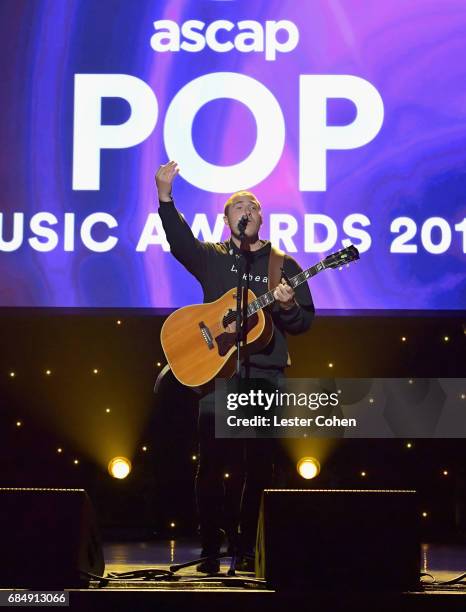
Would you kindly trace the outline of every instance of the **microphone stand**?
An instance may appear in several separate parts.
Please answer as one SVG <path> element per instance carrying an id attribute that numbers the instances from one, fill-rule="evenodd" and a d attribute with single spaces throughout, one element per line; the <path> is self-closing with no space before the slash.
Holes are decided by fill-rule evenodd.
<path id="1" fill-rule="evenodd" d="M 238 277 L 236 299 L 236 347 L 237 351 L 236 368 L 236 373 L 238 388 L 238 392 L 240 392 L 241 364 L 240 354 L 242 341 L 245 342 L 247 330 L 246 322 L 247 318 L 247 294 L 243 296 L 243 286 L 242 279 L 244 264 L 243 266 L 244 258 L 243 250 L 240 246 L 240 256 L 238 262 Z M 242 245 L 245 238 L 245 233 L 246 225 L 240 222 L 238 226 L 240 235 L 240 244 Z"/>
<path id="2" fill-rule="evenodd" d="M 238 270 L 238 277 L 236 297 L 236 346 L 237 350 L 236 371 L 236 382 L 238 394 L 241 390 L 241 356 L 245 357 L 246 362 L 245 373 L 245 380 L 247 380 L 249 372 L 247 365 L 247 346 L 246 342 L 247 336 L 247 308 L 248 302 L 247 298 L 248 294 L 246 289 L 243 296 L 243 284 L 242 280 L 243 270 L 247 267 L 243 264 L 246 263 L 245 250 L 241 247 L 245 238 L 245 230 L 248 222 L 243 220 L 239 222 L 238 227 L 240 238 L 240 253 L 237 266 Z M 174 565 L 170 566 L 170 571 L 175 572 L 182 568 L 194 565 L 197 563 L 212 560 L 218 560 L 226 557 L 230 557 L 230 566 L 227 572 L 227 576 L 235 576 L 238 559 L 238 543 L 236 537 L 235 541 L 231 542 L 233 549 L 230 554 L 219 554 L 195 560 L 179 565 Z M 254 556 L 244 554 L 244 558 L 254 559 Z M 240 355 L 242 342 L 244 347 L 243 355 Z"/>
<path id="3" fill-rule="evenodd" d="M 237 351 L 236 368 L 236 382 L 237 392 L 241 393 L 241 384 L 242 380 L 241 373 L 241 357 L 245 358 L 245 373 L 244 380 L 248 380 L 247 352 L 247 309 L 248 299 L 247 301 L 248 292 L 243 287 L 243 271 L 245 267 L 246 260 L 244 251 L 241 247 L 245 238 L 245 231 L 247 223 L 240 222 L 238 226 L 240 237 L 240 255 L 238 261 L 238 277 L 236 299 L 236 347 Z M 236 541 L 233 546 L 233 550 L 228 575 L 233 577 L 236 573 L 236 568 L 238 560 L 238 545 Z M 241 349 L 243 345 L 243 353 L 241 356 Z"/>

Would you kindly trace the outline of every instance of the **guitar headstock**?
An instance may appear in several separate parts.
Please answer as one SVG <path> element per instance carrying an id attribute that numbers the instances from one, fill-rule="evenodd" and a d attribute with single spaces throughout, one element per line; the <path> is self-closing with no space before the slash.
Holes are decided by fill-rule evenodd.
<path id="1" fill-rule="evenodd" d="M 358 249 L 354 245 L 350 245 L 350 246 L 343 249 L 332 254 L 327 256 L 323 261 L 325 268 L 338 268 L 346 264 L 348 264 L 359 259 L 360 257 Z"/>

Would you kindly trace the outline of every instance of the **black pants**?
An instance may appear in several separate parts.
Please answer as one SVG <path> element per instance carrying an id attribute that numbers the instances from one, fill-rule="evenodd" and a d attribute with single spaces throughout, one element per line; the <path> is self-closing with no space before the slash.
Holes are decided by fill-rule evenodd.
<path id="1" fill-rule="evenodd" d="M 199 515 L 201 539 L 203 554 L 214 554 L 219 550 L 221 529 L 226 530 L 230 548 L 238 549 L 243 552 L 252 552 L 255 544 L 258 514 L 262 490 L 272 486 L 275 448 L 275 440 L 262 438 L 242 439 L 231 439 L 215 438 L 215 397 L 213 391 L 202 398 L 199 403 L 199 462 L 196 480 L 196 497 Z M 278 385 L 283 374 L 282 370 L 260 370 L 251 368 L 250 378 L 264 378 Z"/>

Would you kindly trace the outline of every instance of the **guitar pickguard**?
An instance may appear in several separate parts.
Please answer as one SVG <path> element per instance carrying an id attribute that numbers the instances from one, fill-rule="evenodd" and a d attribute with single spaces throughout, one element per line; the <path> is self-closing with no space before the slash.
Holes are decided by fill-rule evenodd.
<path id="1" fill-rule="evenodd" d="M 215 339 L 218 348 L 219 356 L 223 356 L 227 354 L 230 349 L 235 346 L 236 340 L 236 332 L 224 332 L 215 337 Z M 247 318 L 247 332 L 253 329 L 257 324 L 259 319 L 257 314 L 253 314 Z"/>

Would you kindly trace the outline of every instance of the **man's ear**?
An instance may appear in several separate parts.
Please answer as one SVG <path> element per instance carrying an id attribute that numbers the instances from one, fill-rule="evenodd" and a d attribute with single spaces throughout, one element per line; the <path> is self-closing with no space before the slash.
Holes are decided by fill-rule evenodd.
<path id="1" fill-rule="evenodd" d="M 227 215 L 223 215 L 225 216 L 223 217 L 225 225 L 230 228 L 230 225 L 229 220 Z"/>

